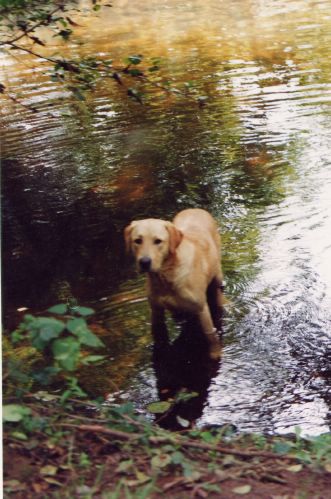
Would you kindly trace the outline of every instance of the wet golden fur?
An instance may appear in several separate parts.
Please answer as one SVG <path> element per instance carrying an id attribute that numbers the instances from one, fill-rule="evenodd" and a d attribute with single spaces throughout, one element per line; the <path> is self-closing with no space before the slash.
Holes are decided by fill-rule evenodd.
<path id="1" fill-rule="evenodd" d="M 132 222 L 125 230 L 125 238 L 127 247 L 134 254 L 138 267 L 142 266 L 144 262 L 148 264 L 147 280 L 148 297 L 152 312 L 152 327 L 154 331 L 159 327 L 164 320 L 164 310 L 185 311 L 198 316 L 203 331 L 209 340 L 211 356 L 215 358 L 219 355 L 218 341 L 207 299 L 207 290 L 211 290 L 214 295 L 214 300 L 220 308 L 222 300 L 221 294 L 222 274 L 220 260 L 220 237 L 215 220 L 207 211 L 200 209 L 188 209 L 178 213 L 172 222 L 156 219 L 148 219 Z"/>

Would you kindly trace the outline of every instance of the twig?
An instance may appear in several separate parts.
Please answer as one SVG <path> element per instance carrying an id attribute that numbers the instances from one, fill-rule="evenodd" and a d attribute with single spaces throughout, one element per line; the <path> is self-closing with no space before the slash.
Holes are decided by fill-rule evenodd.
<path id="1" fill-rule="evenodd" d="M 93 432 L 100 433 L 112 436 L 126 441 L 138 439 L 141 435 L 134 433 L 129 433 L 123 432 L 119 430 L 115 430 L 97 425 L 78 425 L 67 423 L 59 423 L 56 425 L 63 427 L 76 429 L 80 431 L 89 432 Z"/>
<path id="2" fill-rule="evenodd" d="M 34 107 L 28 104 L 25 104 L 13 96 L 8 93 L 3 93 L 3 95 L 9 99 L 15 104 L 19 105 L 28 110 L 34 113 L 38 113 L 38 110 Z"/>
<path id="3" fill-rule="evenodd" d="M 270 459 L 286 459 L 298 461 L 296 457 L 285 455 L 279 455 L 271 452 L 263 451 L 241 451 L 227 448 L 217 445 L 213 445 L 205 443 L 200 442 L 196 442 L 192 440 L 185 441 L 184 439 L 180 442 L 183 447 L 198 448 L 204 450 L 208 450 L 220 452 L 225 454 L 229 454 L 240 457 L 260 457 Z"/>
<path id="4" fill-rule="evenodd" d="M 269 474 L 263 474 L 262 476 L 261 474 L 261 479 L 267 481 L 282 484 L 286 484 L 287 482 L 287 480 L 283 479 L 280 477 L 275 475 Z"/>
<path id="5" fill-rule="evenodd" d="M 163 486 L 163 491 L 167 492 L 168 491 L 172 488 L 183 483 L 187 480 L 185 477 L 180 477 L 170 482 L 169 482 Z"/>
<path id="6" fill-rule="evenodd" d="M 19 46 L 12 42 L 7 42 L 7 46 L 8 45 L 14 49 L 23 51 L 32 55 L 35 57 L 48 61 L 54 64 L 58 63 L 60 61 L 57 59 L 55 59 L 44 56 L 32 50 L 25 47 Z"/>
<path id="7" fill-rule="evenodd" d="M 25 31 L 20 35 L 17 36 L 17 37 L 10 40 L 5 40 L 1 42 L 0 41 L 0 46 L 3 45 L 11 45 L 17 41 L 23 38 L 29 34 L 39 27 L 44 26 L 50 24 L 49 20 L 54 14 L 60 10 L 62 10 L 62 6 L 60 6 L 55 9 L 47 14 L 47 18 L 40 21 Z"/>
<path id="8" fill-rule="evenodd" d="M 68 397 L 67 402 L 72 402 L 83 406 L 87 408 L 90 407 L 96 409 L 98 408 L 98 405 L 92 402 L 81 400 L 79 399 L 69 398 Z M 28 393 L 24 394 L 24 398 L 30 398 L 40 400 L 42 400 L 42 396 L 38 397 L 38 391 L 36 394 L 30 393 Z M 53 397 L 57 399 L 61 399 L 61 395 L 52 394 L 52 398 Z"/>
<path id="9" fill-rule="evenodd" d="M 283 455 L 279 455 L 271 452 L 263 451 L 244 451 L 232 449 L 216 445 L 207 444 L 207 443 L 198 442 L 188 439 L 180 438 L 177 439 L 177 443 L 183 447 L 188 448 L 195 448 L 203 450 L 217 451 L 224 454 L 228 454 L 240 457 L 248 457 L 246 458 L 259 457 L 269 459 L 277 459 L 297 461 L 297 458 L 293 456 Z M 58 425 L 63 427 L 74 428 L 80 431 L 87 431 L 107 434 L 126 441 L 138 439 L 142 436 L 138 433 L 128 433 L 103 427 L 98 425 L 77 425 L 66 423 L 58 423 Z M 160 443 L 160 438 L 152 436 L 148 438 L 150 442 L 155 444 Z M 168 440 L 173 443 L 174 435 L 167 437 L 162 436 L 162 443 Z"/>

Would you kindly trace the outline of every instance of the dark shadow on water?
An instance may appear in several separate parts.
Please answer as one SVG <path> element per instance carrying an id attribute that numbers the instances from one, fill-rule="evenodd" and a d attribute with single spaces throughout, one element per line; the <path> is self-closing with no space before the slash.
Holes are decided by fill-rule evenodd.
<path id="1" fill-rule="evenodd" d="M 31 179 L 25 172 L 23 163 L 15 160 L 3 160 L 2 165 L 2 183 L 1 188 L 3 215 L 2 220 L 2 245 L 3 301 L 6 323 L 11 320 L 12 309 L 23 305 L 37 309 L 42 309 L 50 305 L 73 297 L 85 302 L 92 298 L 95 299 L 111 287 L 113 293 L 116 288 L 116 283 L 121 280 L 123 271 L 124 249 L 122 230 L 126 222 L 125 214 L 120 216 L 110 206 L 110 193 L 100 193 L 90 190 L 83 191 L 68 201 L 68 195 L 50 192 L 44 184 L 42 176 L 37 175 Z M 67 200 L 65 207 L 63 199 Z"/>
<path id="2" fill-rule="evenodd" d="M 154 342 L 153 357 L 153 364 L 155 372 L 159 399 L 163 401 L 174 399 L 193 392 L 198 394 L 188 400 L 180 400 L 173 405 L 169 411 L 157 418 L 159 425 L 166 429 L 177 430 L 184 429 L 177 417 L 187 420 L 191 426 L 202 414 L 211 381 L 216 375 L 220 366 L 220 361 L 210 360 L 208 343 L 197 322 L 194 318 L 180 318 L 181 334 L 171 343 L 166 335 Z M 221 330 L 218 326 L 219 334 L 221 334 Z"/>

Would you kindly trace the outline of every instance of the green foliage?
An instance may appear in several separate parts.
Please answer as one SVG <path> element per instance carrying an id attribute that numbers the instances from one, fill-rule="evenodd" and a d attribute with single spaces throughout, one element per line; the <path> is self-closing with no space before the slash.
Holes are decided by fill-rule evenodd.
<path id="1" fill-rule="evenodd" d="M 148 403 L 147 410 L 150 412 L 154 414 L 162 414 L 169 410 L 170 409 L 172 405 L 170 402 L 166 401 L 156 401 L 158 402 L 153 402 L 149 404 Z"/>
<path id="2" fill-rule="evenodd" d="M 129 65 L 133 64 L 134 65 L 138 65 L 142 62 L 143 56 L 144 55 L 134 55 L 127 57 L 125 60 L 125 62 Z"/>
<path id="3" fill-rule="evenodd" d="M 278 453 L 276 454 L 284 455 L 288 453 L 292 450 L 293 446 L 293 443 L 288 441 L 276 441 L 274 445 L 273 446 L 273 452 Z"/>
<path id="4" fill-rule="evenodd" d="M 59 2 L 52 0 L 0 0 L 0 28 L 1 40 L 0 44 L 10 56 L 13 50 L 29 53 L 38 60 L 51 62 L 53 66 L 51 77 L 52 81 L 64 83 L 67 87 L 78 100 L 85 100 L 84 92 L 93 88 L 97 80 L 104 75 L 98 65 L 102 62 L 90 57 L 73 60 L 61 58 L 48 57 L 36 50 L 35 46 L 46 46 L 46 42 L 40 38 L 37 30 L 41 27 L 50 28 L 54 33 L 53 37 L 59 37 L 65 42 L 69 42 L 78 24 L 68 15 L 73 12 L 81 10 L 80 2 L 76 0 L 67 1 L 63 0 Z M 99 11 L 102 6 L 111 7 L 110 3 L 105 3 L 101 1 L 90 0 L 90 10 Z M 25 40 L 33 42 L 32 46 L 20 43 Z M 1 84 L 1 93 L 5 93 L 6 87 Z"/>
<path id="5" fill-rule="evenodd" d="M 103 342 L 90 330 L 86 320 L 94 311 L 87 307 L 72 306 L 62 303 L 49 308 L 47 316 L 37 317 L 28 314 L 11 337 L 9 344 L 17 348 L 24 346 L 35 352 L 38 360 L 33 364 L 30 373 L 24 372 L 25 377 L 33 374 L 33 386 L 29 385 L 29 393 L 24 392 L 24 378 L 16 397 L 5 398 L 3 411 L 5 442 L 14 442 L 15 449 L 21 449 L 21 454 L 28 455 L 36 462 L 42 463 L 37 471 L 39 481 L 51 484 L 61 497 L 99 494 L 103 484 L 108 497 L 147 497 L 158 492 L 158 486 L 169 482 L 169 491 L 177 483 L 182 485 L 186 491 L 197 490 L 204 497 L 209 493 L 221 494 L 222 486 L 217 484 L 238 473 L 244 473 L 265 468 L 261 461 L 266 453 L 268 464 L 271 458 L 289 473 L 299 473 L 308 466 L 320 473 L 331 469 L 331 434 L 306 439 L 302 437 L 300 429 L 296 429 L 294 438 L 274 438 L 256 435 L 237 435 L 230 427 L 187 430 L 178 434 L 165 431 L 138 414 L 130 401 L 121 405 L 108 405 L 98 401 L 78 400 L 87 396 L 79 385 L 75 372 L 84 361 L 88 364 L 99 361 L 103 356 L 85 353 L 85 348 L 100 348 Z M 152 403 L 148 406 L 149 410 L 160 417 L 180 403 L 185 403 L 199 394 L 182 390 L 169 401 Z M 112 481 L 102 477 L 110 474 L 105 464 L 101 465 L 95 449 L 100 436 L 101 456 L 106 444 L 107 454 L 112 453 L 111 459 Z M 250 493 L 250 485 L 240 482 L 232 489 L 238 496 Z M 15 492 L 24 482 L 6 481 L 6 493 Z M 30 393 L 37 382 L 46 385 L 46 390 Z M 15 381 L 19 386 L 22 382 L 18 375 L 16 363 Z M 72 486 L 64 496 L 63 482 Z M 52 462 L 46 462 L 44 457 L 52 451 Z M 5 368 L 6 379 L 11 379 L 13 374 Z M 77 438 L 77 430 L 83 430 L 83 438 Z M 92 468 L 96 471 L 91 479 L 90 472 Z M 56 378 L 56 390 L 51 393 Z M 186 421 L 182 420 L 182 427 L 186 427 Z M 61 480 L 66 472 L 66 480 Z M 5 342 L 6 351 L 9 345 Z"/>
<path id="6" fill-rule="evenodd" d="M 54 306 L 53 306 L 48 309 L 48 312 L 53 314 L 64 315 L 68 312 L 68 305 L 66 304 L 59 304 Z"/>
<path id="7" fill-rule="evenodd" d="M 82 102 L 86 101 L 87 93 L 94 90 L 96 86 L 103 81 L 111 79 L 120 85 L 130 99 L 140 104 L 144 104 L 148 95 L 153 93 L 169 97 L 173 96 L 193 99 L 201 108 L 205 103 L 206 97 L 197 95 L 193 82 L 186 82 L 179 86 L 161 77 L 162 61 L 160 57 L 153 57 L 149 60 L 145 60 L 143 54 L 132 54 L 124 59 L 124 66 L 115 66 L 112 60 L 91 55 L 87 57 L 66 58 L 59 56 L 48 56 L 39 48 L 47 46 L 48 42 L 42 39 L 38 28 L 43 27 L 52 30 L 54 38 L 59 38 L 65 43 L 69 43 L 75 32 L 75 28 L 79 26 L 72 18 L 72 14 L 81 11 L 81 3 L 77 0 L 68 1 L 62 0 L 58 2 L 54 0 L 0 0 L 0 33 L 1 37 L 0 46 L 10 57 L 15 51 L 28 53 L 38 61 L 51 63 L 50 77 L 53 82 L 65 86 L 74 98 Z M 113 6 L 103 0 L 90 0 L 90 8 L 92 12 L 97 12 L 104 8 Z M 0 94 L 5 95 L 17 104 L 21 101 L 16 97 L 11 96 L 4 84 L 0 83 Z M 37 108 L 24 104 L 33 112 L 37 112 Z M 22 43 L 27 40 L 33 43 L 28 44 Z"/>
<path id="8" fill-rule="evenodd" d="M 28 386 L 31 390 L 31 382 L 46 386 L 50 385 L 60 377 L 65 380 L 67 388 L 64 392 L 63 401 L 70 396 L 82 397 L 86 395 L 78 385 L 78 381 L 73 374 L 81 364 L 88 365 L 105 359 L 102 355 L 88 355 L 85 348 L 100 348 L 104 346 L 102 341 L 90 330 L 85 318 L 93 314 L 93 308 L 76 306 L 71 307 L 66 304 L 59 304 L 50 308 L 48 312 L 56 316 L 46 316 L 38 317 L 31 315 L 25 315 L 23 320 L 16 330 L 11 334 L 10 341 L 13 353 L 8 356 L 6 365 L 9 379 L 19 383 L 15 394 L 24 393 L 25 381 L 30 380 Z M 35 361 L 32 365 L 29 373 L 23 372 L 19 365 L 11 360 L 18 348 L 24 347 L 36 352 Z"/>
<path id="9" fill-rule="evenodd" d="M 161 415 L 161 419 L 164 414 L 169 413 L 180 403 L 185 403 L 199 395 L 197 392 L 189 392 L 184 389 L 182 389 L 172 398 L 165 401 L 156 401 L 148 404 L 146 408 L 150 413 L 157 415 Z M 187 428 L 191 425 L 189 421 L 177 415 L 176 418 L 177 421 L 183 428 Z"/>
<path id="10" fill-rule="evenodd" d="M 8 404 L 3 406 L 3 421 L 6 422 L 18 422 L 22 420 L 27 416 L 31 414 L 31 410 L 29 408 L 22 405 L 14 404 Z"/>
<path id="11" fill-rule="evenodd" d="M 149 422 L 137 414 L 131 402 L 118 406 L 110 406 L 89 402 L 94 411 L 93 424 L 88 423 L 92 420 L 82 411 L 74 411 L 76 401 L 70 400 L 66 406 L 60 405 L 61 401 L 54 396 L 50 400 L 47 394 L 39 392 L 31 404 L 31 408 L 22 404 L 6 404 L 4 410 L 6 423 L 5 430 L 5 441 L 9 437 L 11 442 L 15 441 L 15 448 L 22 448 L 25 455 L 31 452 L 33 457 L 40 455 L 40 469 L 36 471 L 39 480 L 51 484 L 59 497 L 75 497 L 79 495 L 110 497 L 149 497 L 162 489 L 174 496 L 181 491 L 186 494 L 199 490 L 199 495 L 206 497 L 208 493 L 223 493 L 223 480 L 233 480 L 235 475 L 241 479 L 231 488 L 236 495 L 247 495 L 251 490 L 251 485 L 244 482 L 244 478 L 254 476 L 271 479 L 283 471 L 298 473 L 307 467 L 307 460 L 295 456 L 296 450 L 305 451 L 310 457 L 310 468 L 318 474 L 329 470 L 331 459 L 330 450 L 331 438 L 330 434 L 303 440 L 300 434 L 294 439 L 265 437 L 263 452 L 254 446 L 255 435 L 237 435 L 228 440 L 223 428 L 196 430 L 179 434 L 168 432 Z M 270 453 L 276 442 L 290 442 L 289 453 L 283 456 Z M 6 481 L 6 488 L 15 487 L 17 483 Z M 109 466 L 103 462 L 105 451 L 109 457 Z M 271 462 L 274 475 L 266 474 Z M 52 452 L 50 461 L 45 461 L 45 454 Z M 77 430 L 84 430 L 82 438 L 78 438 Z M 264 460 L 263 453 L 269 453 L 268 459 Z M 99 455 L 96 446 L 99 440 Z"/>
<path id="12" fill-rule="evenodd" d="M 321 463 L 325 461 L 331 461 L 331 434 L 329 433 L 320 435 L 316 437 L 307 437 L 305 438 L 301 436 L 301 429 L 297 427 L 296 430 L 296 435 L 295 439 L 282 439 L 274 441 L 272 447 L 273 452 L 282 455 L 290 454 L 295 457 L 300 461 L 307 464 L 316 463 Z"/>
<path id="13" fill-rule="evenodd" d="M 314 437 L 308 439 L 308 445 L 316 459 L 320 462 L 323 460 L 331 461 L 331 433 L 325 433 L 327 434 L 322 434 L 318 436 Z"/>

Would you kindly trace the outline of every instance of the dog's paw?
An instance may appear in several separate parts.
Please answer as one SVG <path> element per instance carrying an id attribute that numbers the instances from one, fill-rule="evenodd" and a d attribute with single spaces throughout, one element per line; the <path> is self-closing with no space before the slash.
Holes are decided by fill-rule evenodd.
<path id="1" fill-rule="evenodd" d="M 221 342 L 218 336 L 216 329 L 215 329 L 212 334 L 208 334 L 209 348 L 209 357 L 213 360 L 219 360 L 221 356 Z"/>

